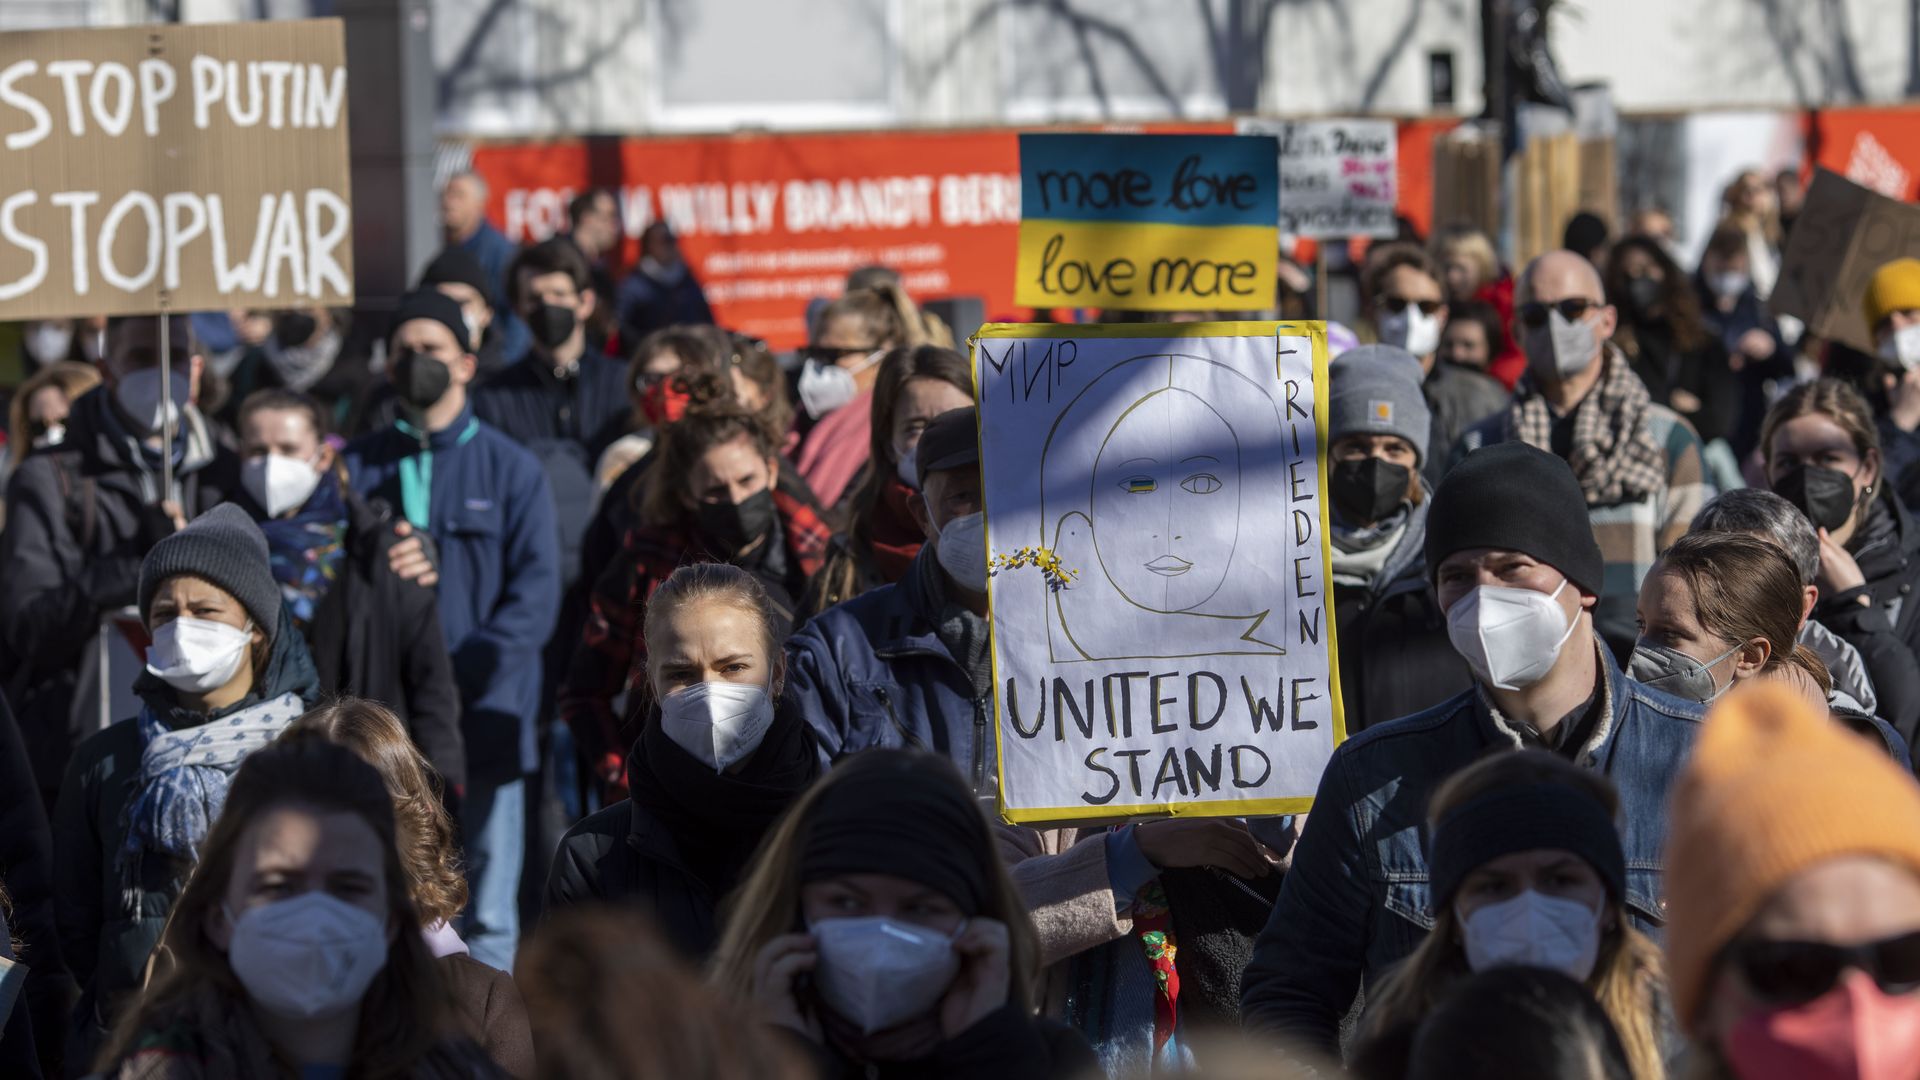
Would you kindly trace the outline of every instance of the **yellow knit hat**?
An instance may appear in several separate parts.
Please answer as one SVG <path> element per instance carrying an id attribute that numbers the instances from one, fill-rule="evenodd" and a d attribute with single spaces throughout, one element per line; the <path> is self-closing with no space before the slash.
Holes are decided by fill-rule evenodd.
<path id="1" fill-rule="evenodd" d="M 1863 298 L 1863 310 L 1869 331 L 1874 330 L 1893 310 L 1920 309 L 1920 259 L 1908 257 L 1882 264 L 1872 275 Z"/>
<path id="2" fill-rule="evenodd" d="M 1867 854 L 1885 857 L 1920 871 L 1920 785 L 1878 746 L 1834 722 L 1793 691 L 1776 683 L 1758 682 L 1727 695 L 1708 715 L 1689 761 L 1676 782 L 1671 806 L 1665 877 L 1668 905 L 1666 943 L 1671 989 L 1681 1027 L 1691 1032 L 1698 1022 L 1714 959 L 1779 887 L 1804 868 L 1835 856 Z"/>

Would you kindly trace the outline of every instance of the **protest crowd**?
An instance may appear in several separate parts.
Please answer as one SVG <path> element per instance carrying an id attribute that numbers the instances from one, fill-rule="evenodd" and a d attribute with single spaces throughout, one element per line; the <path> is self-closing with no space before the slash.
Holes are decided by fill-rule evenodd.
<path id="1" fill-rule="evenodd" d="M 626 266 L 614 193 L 580 193 L 559 236 L 516 245 L 488 219 L 486 181 L 457 171 L 438 192 L 444 246 L 375 328 L 345 307 L 303 306 L 25 320 L 0 380 L 8 420 L 0 453 L 0 1078 L 938 1077 L 965 1080 L 1174 1076 L 1614 1080 L 1920 1079 L 1920 518 L 1920 257 L 1886 259 L 1845 302 L 1872 332 L 1871 353 L 1771 313 L 1793 209 L 1759 173 L 1736 176 L 1702 259 L 1682 261 L 1656 215 L 1568 220 L 1562 246 L 1510 267 L 1485 231 L 1451 223 L 1372 242 L 1356 264 L 1359 316 L 1329 321 L 1286 260 L 1266 308 L 1083 314 L 1122 341 L 1144 322 L 1300 325 L 1325 354 L 1314 375 L 1328 652 L 1337 730 L 1293 807 L 1183 814 L 1151 757 L 1085 762 L 1162 812 L 1007 815 L 1024 720 L 1003 650 L 1002 583 L 1045 567 L 1048 615 L 1090 660 L 1121 626 L 1074 621 L 1075 595 L 1138 595 L 1119 570 L 1062 563 L 1076 527 L 1062 516 L 1056 551 L 988 543 L 995 453 L 982 361 L 889 265 L 862 266 L 807 308 L 808 343 L 791 352 L 722 325 L 668 225 L 649 224 Z M 1067 481 L 1091 516 L 1178 484 L 1156 529 L 1193 528 L 1211 491 L 1253 480 L 1213 455 L 1189 476 L 1103 447 Z M 1163 444 L 1232 420 L 1175 355 L 1138 411 Z M 1094 724 L 1094 681 L 1039 687 L 1045 732 Z M 1290 581 L 1303 574 L 1280 527 L 1239 537 L 1235 559 Z M 1200 620 L 1183 559 L 1146 564 L 1167 600 L 1124 610 Z M 1119 683 L 1128 723 L 1160 725 L 1174 682 Z M 1203 759 L 1191 749 L 1176 784 L 1201 807 Z M 1123 414 L 1102 439 L 1145 445 Z M 1027 463 L 1051 494 L 1057 462 Z"/>

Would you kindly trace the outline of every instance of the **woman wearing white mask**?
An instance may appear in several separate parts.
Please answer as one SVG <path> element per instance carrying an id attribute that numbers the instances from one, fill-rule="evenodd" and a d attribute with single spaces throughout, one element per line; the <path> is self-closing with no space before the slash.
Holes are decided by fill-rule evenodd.
<path id="1" fill-rule="evenodd" d="M 715 957 L 720 987 L 757 1005 L 767 1022 L 795 1031 L 815 1047 L 822 1076 L 991 1078 L 1077 1076 L 1097 1067 L 1086 1041 L 1062 1025 L 1032 1016 L 1031 987 L 1037 961 L 1034 934 L 1023 904 L 999 859 L 973 794 L 950 763 L 929 753 L 885 749 L 863 752 L 837 767 L 796 804 L 769 839 L 739 893 Z"/>
<path id="2" fill-rule="evenodd" d="M 1804 689 L 1811 701 L 1824 702 L 1832 681 L 1822 661 L 1796 639 L 1807 609 L 1798 574 L 1782 550 L 1765 540 L 1735 533 L 1694 533 L 1682 538 L 1660 558 L 1643 583 L 1639 596 L 1640 637 L 1629 665 L 1629 675 L 1644 685 L 1702 704 L 1713 702 L 1739 682 L 1756 678 L 1775 678 Z"/>
<path id="3" fill-rule="evenodd" d="M 815 321 L 813 339 L 803 352 L 804 363 L 794 388 L 800 407 L 795 426 L 803 439 L 794 459 L 799 471 L 827 507 L 836 505 L 868 460 L 872 396 L 882 358 L 894 347 L 923 344 L 925 337 L 918 312 L 896 287 L 853 289 L 826 306 Z"/>
<path id="4" fill-rule="evenodd" d="M 466 909 L 468 890 L 453 820 L 445 808 L 442 786 L 394 713 L 373 701 L 344 696 L 304 714 L 278 738 L 281 745 L 318 735 L 350 750 L 377 769 L 393 801 L 399 856 L 423 937 L 450 992 L 488 1056 L 507 1073 L 525 1078 L 535 1074 L 532 1041 L 525 1006 L 511 976 L 473 959 L 453 925 Z"/>
<path id="5" fill-rule="evenodd" d="M 382 513 L 370 507 L 347 485 L 334 448 L 326 442 L 322 410 L 314 399 L 292 390 L 270 389 L 254 392 L 238 408 L 238 429 L 243 445 L 240 505 L 251 513 L 267 540 L 271 569 L 294 624 L 308 642 L 325 692 L 366 697 L 389 705 L 451 790 L 465 784 L 465 753 L 460 727 L 460 701 L 444 639 L 434 590 L 393 573 L 387 551 L 400 540 Z"/>
<path id="6" fill-rule="evenodd" d="M 1434 929 L 1401 967 L 1369 992 L 1354 1058 L 1363 1075 L 1372 1075 L 1380 1055 L 1406 1051 L 1406 1037 L 1457 982 L 1470 973 L 1519 964 L 1556 970 L 1585 983 L 1619 1031 L 1636 1080 L 1658 1080 L 1666 1075 L 1662 1051 L 1665 982 L 1658 947 L 1626 919 L 1626 862 L 1616 827 L 1619 799 L 1605 778 L 1543 751 L 1523 751 L 1490 757 L 1459 772 L 1436 791 L 1429 814 Z"/>
<path id="7" fill-rule="evenodd" d="M 118 1078 L 386 1076 L 452 1080 L 503 1076 L 470 1040 L 432 965 L 398 854 L 393 808 L 378 772 L 348 750 L 311 734 L 259 752 L 235 775 L 227 805 L 206 840 L 201 866 L 175 907 L 154 979 L 137 999 L 97 1066 L 102 1074 Z"/>
<path id="8" fill-rule="evenodd" d="M 926 539 L 910 508 L 919 492 L 915 450 L 921 435 L 933 419 L 949 411 L 968 407 L 974 400 L 969 360 L 954 350 L 928 345 L 890 350 L 881 363 L 871 402 L 869 462 L 848 497 L 847 529 L 836 537 L 825 570 L 815 578 L 801 609 L 809 615 L 884 584 L 892 584 L 903 578 Z"/>
<path id="9" fill-rule="evenodd" d="M 780 458 L 782 435 L 764 415 L 739 404 L 726 374 L 706 373 L 687 382 L 689 401 L 684 417 L 664 428 L 646 479 L 640 524 L 624 536 L 621 551 L 594 581 L 585 624 L 560 692 L 558 708 L 603 784 L 618 790 L 624 754 L 637 735 L 625 718 L 645 715 L 645 708 L 616 709 L 616 699 L 630 690 L 642 695 L 642 706 L 650 704 L 648 646 L 641 629 L 651 596 L 679 566 L 705 561 L 727 563 L 749 571 L 773 599 L 783 640 L 808 579 L 822 568 L 831 534 L 806 484 Z"/>
<path id="10" fill-rule="evenodd" d="M 143 706 L 137 716 L 116 723 L 81 742 L 68 766 L 54 817 L 56 913 L 65 958 L 85 984 L 76 1024 L 81 1056 L 91 1051 L 140 982 L 150 952 L 225 800 L 230 778 L 245 756 L 271 742 L 320 692 L 309 651 L 285 615 L 260 531 L 238 506 L 222 503 L 154 547 L 143 562 L 137 597 L 142 620 L 152 637 L 145 671 L 133 684 Z"/>
<path id="11" fill-rule="evenodd" d="M 643 729 L 626 764 L 632 796 L 575 824 L 562 840 L 547 885 L 547 907 L 613 902 L 639 905 L 652 913 L 673 945 L 691 957 L 708 953 L 718 933 L 717 905 L 736 886 L 761 838 L 818 772 L 818 761 L 802 723 L 774 711 L 785 680 L 784 621 L 755 575 L 728 564 L 698 563 L 676 568 L 651 596 L 645 614 L 645 673 L 654 715 Z"/>

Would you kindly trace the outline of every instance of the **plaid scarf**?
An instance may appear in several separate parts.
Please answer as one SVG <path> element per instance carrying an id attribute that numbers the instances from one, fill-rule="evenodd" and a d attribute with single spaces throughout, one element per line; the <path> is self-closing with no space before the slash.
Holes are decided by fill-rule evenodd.
<path id="1" fill-rule="evenodd" d="M 1613 345 L 1607 344 L 1601 361 L 1606 365 L 1599 382 L 1574 409 L 1572 445 L 1567 459 L 1590 506 L 1619 505 L 1661 495 L 1666 487 L 1667 456 L 1652 436 L 1647 420 L 1653 403 L 1648 391 Z M 1530 374 L 1522 378 L 1506 414 L 1506 436 L 1551 452 L 1552 410 Z"/>

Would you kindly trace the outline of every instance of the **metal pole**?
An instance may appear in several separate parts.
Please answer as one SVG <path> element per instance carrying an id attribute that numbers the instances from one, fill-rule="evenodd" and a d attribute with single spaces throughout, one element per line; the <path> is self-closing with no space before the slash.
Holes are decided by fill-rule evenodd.
<path id="1" fill-rule="evenodd" d="M 171 391 L 170 317 L 164 297 L 160 302 L 159 347 L 162 396 L 161 400 L 162 424 L 161 431 L 163 440 L 161 457 L 163 477 L 161 496 L 163 502 L 173 499 L 173 445 L 175 429 L 175 407 Z"/>

